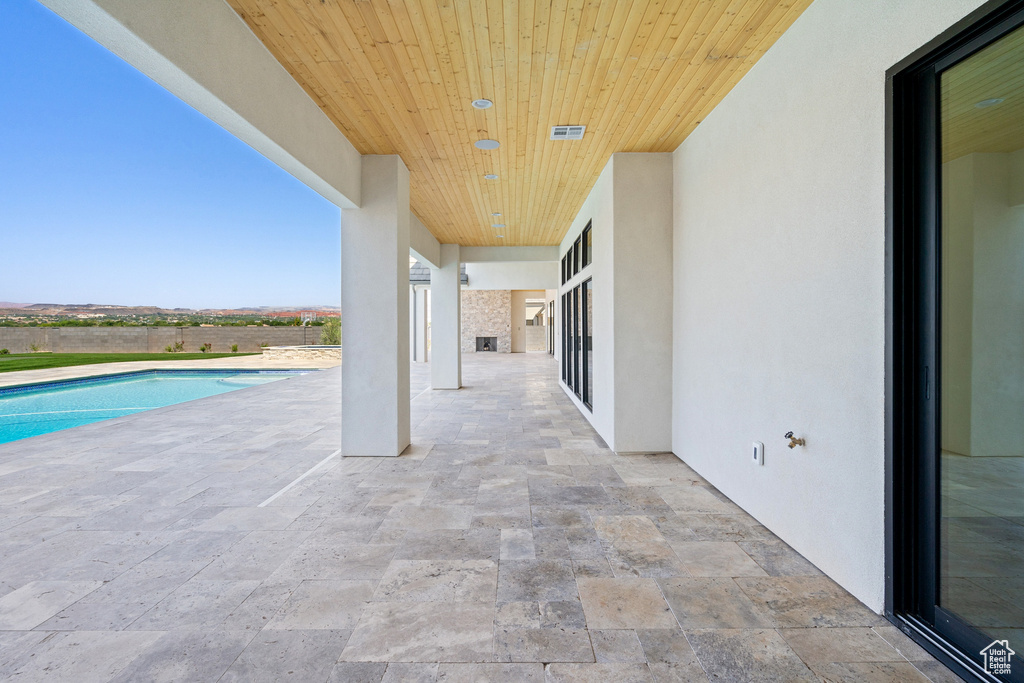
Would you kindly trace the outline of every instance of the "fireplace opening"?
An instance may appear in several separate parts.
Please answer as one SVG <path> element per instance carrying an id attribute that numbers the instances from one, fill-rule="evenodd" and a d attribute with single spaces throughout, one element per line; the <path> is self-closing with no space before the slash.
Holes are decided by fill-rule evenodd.
<path id="1" fill-rule="evenodd" d="M 497 348 L 497 337 L 476 337 L 476 352 L 496 352 Z"/>

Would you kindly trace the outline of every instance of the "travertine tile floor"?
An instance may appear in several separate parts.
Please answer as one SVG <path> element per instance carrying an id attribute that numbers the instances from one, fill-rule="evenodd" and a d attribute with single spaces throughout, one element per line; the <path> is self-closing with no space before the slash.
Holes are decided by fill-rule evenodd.
<path id="1" fill-rule="evenodd" d="M 340 368 L 0 446 L 0 677 L 23 681 L 601 681 L 956 681 L 938 664 L 670 455 L 620 457 L 608 450 L 556 384 L 554 363 L 545 355 L 467 355 L 463 391 L 427 392 L 427 366 L 413 366 L 413 445 L 402 458 L 339 458 Z"/>

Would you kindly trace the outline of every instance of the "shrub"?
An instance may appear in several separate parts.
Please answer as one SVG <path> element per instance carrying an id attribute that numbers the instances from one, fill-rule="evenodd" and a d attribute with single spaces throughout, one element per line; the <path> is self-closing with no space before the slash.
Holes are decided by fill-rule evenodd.
<path id="1" fill-rule="evenodd" d="M 183 341 L 179 341 L 174 344 L 174 352 L 183 352 L 184 350 L 184 343 Z"/>
<path id="2" fill-rule="evenodd" d="M 0 355 L 7 355 L 10 353 L 8 348 L 0 348 Z"/>
<path id="3" fill-rule="evenodd" d="M 173 353 L 174 351 L 173 347 L 169 345 L 165 347 L 164 351 L 167 353 Z"/>
<path id="4" fill-rule="evenodd" d="M 206 353 L 210 351 L 212 347 L 212 343 L 206 343 L 202 345 L 201 345 L 199 349 L 201 353 Z"/>
<path id="5" fill-rule="evenodd" d="M 327 345 L 339 345 L 341 342 L 341 323 L 340 318 L 328 318 L 321 327 L 320 344 Z"/>
<path id="6" fill-rule="evenodd" d="M 238 346 L 237 344 L 233 344 L 231 347 L 231 352 L 233 353 L 237 353 L 238 351 Z"/>
<path id="7" fill-rule="evenodd" d="M 38 345 L 34 344 L 34 343 L 30 345 L 30 348 L 32 352 L 37 352 L 40 350 L 39 349 Z"/>

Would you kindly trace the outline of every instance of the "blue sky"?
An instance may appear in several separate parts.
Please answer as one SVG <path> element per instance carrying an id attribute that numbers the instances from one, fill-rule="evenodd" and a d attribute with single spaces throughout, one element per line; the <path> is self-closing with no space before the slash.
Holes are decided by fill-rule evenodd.
<path id="1" fill-rule="evenodd" d="M 33 0 L 1 0 L 0 5 L 0 301 L 27 303 L 96 303 L 204 308 L 209 307 L 340 305 L 340 250 L 339 209 Z"/>

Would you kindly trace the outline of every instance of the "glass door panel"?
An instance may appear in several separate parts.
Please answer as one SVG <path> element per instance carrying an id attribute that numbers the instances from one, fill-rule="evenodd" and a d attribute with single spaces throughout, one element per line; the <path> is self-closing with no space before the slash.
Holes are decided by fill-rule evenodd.
<path id="1" fill-rule="evenodd" d="M 583 366 L 584 370 L 583 393 L 582 399 L 585 405 L 592 410 L 593 404 L 592 391 L 593 373 L 592 334 L 593 327 L 592 318 L 592 301 L 593 297 L 592 290 L 592 280 L 589 279 L 583 283 L 583 333 L 582 337 L 583 347 Z"/>
<path id="2" fill-rule="evenodd" d="M 572 386 L 572 335 L 571 330 L 572 310 L 568 303 L 572 298 L 567 291 L 562 297 L 562 381 L 569 386 Z"/>
<path id="3" fill-rule="evenodd" d="M 938 457 L 939 506 L 936 628 L 972 632 L 976 642 L 1006 641 L 1011 650 L 1024 654 L 1024 31 L 1021 27 L 939 74 L 941 193 L 939 295 L 939 450 Z M 1015 667 L 1024 670 L 1018 656 Z"/>
<path id="4" fill-rule="evenodd" d="M 572 381 L 571 385 L 578 398 L 581 394 L 580 374 L 580 357 L 581 349 L 582 325 L 580 311 L 580 286 L 578 285 L 572 289 L 572 312 L 573 312 L 571 324 L 572 332 L 572 350 L 573 364 Z"/>

